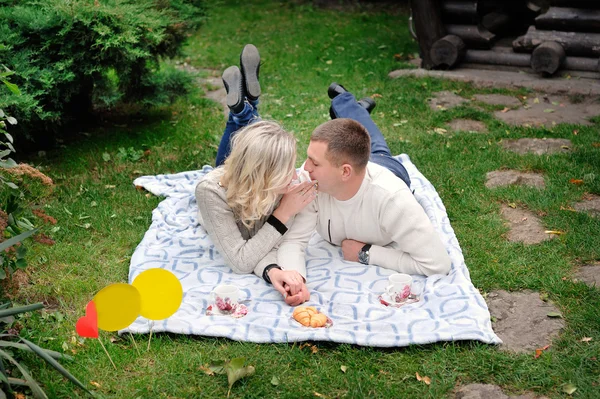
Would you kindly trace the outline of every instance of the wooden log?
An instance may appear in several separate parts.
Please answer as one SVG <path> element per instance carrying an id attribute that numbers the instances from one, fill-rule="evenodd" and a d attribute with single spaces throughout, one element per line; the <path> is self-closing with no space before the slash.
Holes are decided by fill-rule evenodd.
<path id="1" fill-rule="evenodd" d="M 421 66 L 426 69 L 431 69 L 433 65 L 430 54 L 430 50 L 435 42 L 446 35 L 445 29 L 441 19 L 440 5 L 438 0 L 411 0 L 410 2 L 415 29 L 420 49 L 422 60 Z"/>
<path id="2" fill-rule="evenodd" d="M 495 37 L 495 35 L 483 27 L 480 27 L 476 25 L 446 25 L 446 29 L 448 33 L 459 37 L 466 43 L 468 47 L 475 48 L 490 48 Z"/>
<path id="3" fill-rule="evenodd" d="M 537 30 L 534 26 L 530 26 L 528 32 L 524 35 L 519 37 L 513 41 L 513 49 L 518 52 L 532 52 L 538 46 L 544 42 L 551 41 L 559 43 L 565 50 L 566 54 L 580 56 L 589 56 L 596 57 L 600 56 L 600 34 L 596 33 L 563 32 L 559 31 L 549 31 Z"/>
<path id="4" fill-rule="evenodd" d="M 565 7 L 583 8 L 592 9 L 600 9 L 600 2 L 597 0 L 552 0 L 552 6 Z"/>
<path id="5" fill-rule="evenodd" d="M 504 31 L 506 27 L 508 27 L 511 22 L 511 18 L 508 14 L 494 11 L 489 13 L 485 15 L 481 18 L 481 26 L 491 32 L 495 34 Z"/>
<path id="6" fill-rule="evenodd" d="M 442 3 L 442 17 L 449 22 L 454 23 L 471 23 L 475 24 L 479 21 L 478 8 L 478 0 L 447 0 Z"/>
<path id="7" fill-rule="evenodd" d="M 543 30 L 579 31 L 586 32 L 600 32 L 600 10 L 571 8 L 563 7 L 551 7 L 546 13 L 536 17 L 535 22 L 536 28 Z"/>
<path id="8" fill-rule="evenodd" d="M 564 49 L 561 45 L 555 42 L 544 42 L 533 50 L 531 58 L 531 66 L 534 72 L 546 75 L 552 75 L 558 71 L 565 60 L 566 56 Z"/>
<path id="9" fill-rule="evenodd" d="M 464 63 L 486 64 L 491 65 L 502 65 L 520 67 L 529 67 L 531 56 L 528 54 L 498 52 L 490 50 L 472 50 L 470 49 L 465 52 Z"/>
<path id="10" fill-rule="evenodd" d="M 523 53 L 501 52 L 490 50 L 472 50 L 467 50 L 463 59 L 463 63 L 468 63 L 490 65 L 500 65 L 518 67 L 531 67 L 531 55 Z M 566 70 L 589 71 L 596 72 L 600 72 L 600 59 L 581 57 L 566 57 L 562 67 Z"/>
<path id="11" fill-rule="evenodd" d="M 579 57 L 566 57 L 564 64 L 564 69 L 571 70 L 585 71 L 600 72 L 600 59 L 593 58 Z"/>
<path id="12" fill-rule="evenodd" d="M 431 58 L 434 64 L 434 67 L 440 69 L 450 69 L 459 63 L 465 55 L 466 47 L 462 39 L 454 35 L 447 35 L 435 42 L 431 50 Z"/>

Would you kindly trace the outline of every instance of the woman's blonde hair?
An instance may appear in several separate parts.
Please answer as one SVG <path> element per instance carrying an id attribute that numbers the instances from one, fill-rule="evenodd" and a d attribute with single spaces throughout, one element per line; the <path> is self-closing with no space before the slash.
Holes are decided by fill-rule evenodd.
<path id="1" fill-rule="evenodd" d="M 228 203 L 235 215 L 248 229 L 252 228 L 257 221 L 270 214 L 273 210 L 281 190 L 289 184 L 295 167 L 296 155 L 296 141 L 293 135 L 282 128 L 278 123 L 270 121 L 258 121 L 239 130 L 232 139 L 231 152 L 224 164 L 224 173 L 220 183 L 227 189 L 226 197 Z"/>

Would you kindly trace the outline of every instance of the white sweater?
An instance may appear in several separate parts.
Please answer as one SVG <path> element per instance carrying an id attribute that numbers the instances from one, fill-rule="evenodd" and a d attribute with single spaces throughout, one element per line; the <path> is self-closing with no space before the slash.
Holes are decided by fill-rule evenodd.
<path id="1" fill-rule="evenodd" d="M 326 240 L 339 247 L 345 238 L 371 244 L 369 263 L 403 273 L 427 275 L 446 274 L 450 271 L 451 260 L 439 236 L 426 214 L 404 182 L 387 169 L 379 165 L 369 162 L 364 180 L 358 192 L 350 200 L 340 201 L 325 193 L 319 193 L 317 199 L 296 216 L 290 229 L 284 236 L 284 240 L 277 250 L 277 263 L 285 269 L 295 269 L 305 276 L 305 249 L 314 229 Z"/>

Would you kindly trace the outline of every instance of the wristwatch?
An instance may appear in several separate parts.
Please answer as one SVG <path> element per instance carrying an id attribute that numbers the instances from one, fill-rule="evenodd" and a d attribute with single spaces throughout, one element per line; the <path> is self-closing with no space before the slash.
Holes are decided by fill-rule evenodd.
<path id="1" fill-rule="evenodd" d="M 365 244 L 359 252 L 358 255 L 359 262 L 365 265 L 369 264 L 370 257 L 369 250 L 371 248 L 371 244 Z"/>

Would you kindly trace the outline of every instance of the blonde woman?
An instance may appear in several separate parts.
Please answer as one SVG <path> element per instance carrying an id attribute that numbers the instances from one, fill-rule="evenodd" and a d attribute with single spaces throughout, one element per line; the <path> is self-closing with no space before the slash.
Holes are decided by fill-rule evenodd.
<path id="1" fill-rule="evenodd" d="M 217 168 L 206 175 L 196 188 L 196 195 L 199 211 L 199 219 L 227 264 L 236 273 L 255 273 L 269 283 L 282 294 L 289 305 L 295 306 L 308 300 L 310 296 L 305 284 L 305 270 L 286 270 L 285 266 L 277 263 L 277 249 L 297 213 L 314 200 L 316 193 L 315 181 L 291 185 L 297 178 L 295 166 L 296 158 L 296 139 L 275 122 L 259 120 L 257 109 L 260 87 L 258 83 L 259 56 L 255 46 L 247 45 L 241 55 L 241 71 L 236 67 L 230 67 L 223 73 L 223 81 L 228 94 L 229 117 L 217 156 Z"/>

